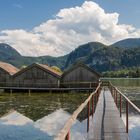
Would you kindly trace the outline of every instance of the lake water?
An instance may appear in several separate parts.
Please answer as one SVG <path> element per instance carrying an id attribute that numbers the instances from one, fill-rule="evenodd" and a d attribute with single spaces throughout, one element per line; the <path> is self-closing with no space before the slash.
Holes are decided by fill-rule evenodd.
<path id="1" fill-rule="evenodd" d="M 30 95 L 27 93 L 22 94 L 20 93 L 13 93 L 12 95 L 8 93 L 0 93 L 0 117 L 1 115 L 0 122 L 0 140 L 50 140 L 54 139 L 54 137 L 59 131 L 61 129 L 72 113 L 89 95 L 88 93 L 50 93 L 31 93 Z M 140 79 L 109 79 L 115 85 L 127 96 L 140 108 Z M 77 139 L 82 140 L 86 140 L 86 122 L 85 109 L 82 113 L 76 122 L 71 129 L 71 139 L 73 140 Z M 140 140 L 140 115 L 136 114 L 136 113 L 130 106 L 129 113 L 129 135 L 132 140 Z M 123 118 L 125 122 L 125 108 L 123 108 Z"/>

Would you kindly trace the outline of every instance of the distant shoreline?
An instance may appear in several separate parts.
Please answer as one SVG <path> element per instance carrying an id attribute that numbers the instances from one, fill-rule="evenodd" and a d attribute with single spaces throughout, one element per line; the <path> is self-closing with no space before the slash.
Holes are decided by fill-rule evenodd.
<path id="1" fill-rule="evenodd" d="M 140 77 L 136 78 L 132 78 L 120 77 L 103 77 L 100 79 L 140 79 Z"/>

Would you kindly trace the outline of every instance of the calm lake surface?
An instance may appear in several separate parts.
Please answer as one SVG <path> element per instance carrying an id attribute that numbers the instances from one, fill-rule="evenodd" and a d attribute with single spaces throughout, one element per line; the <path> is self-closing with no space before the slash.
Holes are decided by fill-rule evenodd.
<path id="1" fill-rule="evenodd" d="M 59 131 L 63 126 L 73 112 L 89 95 L 88 93 L 31 93 L 30 95 L 27 93 L 13 93 L 12 95 L 8 93 L 0 93 L 0 117 L 1 115 L 0 124 L 0 140 L 50 140 L 54 139 L 54 137 Z M 140 108 L 140 79 L 109 79 L 112 83 L 118 87 L 130 100 Z M 73 126 L 71 130 L 71 137 L 73 140 L 77 139 L 82 140 L 86 140 L 86 110 L 84 110 L 79 118 Z M 130 106 L 129 113 L 129 135 L 132 140 L 140 140 L 140 116 Z M 125 122 L 125 108 L 123 108 L 123 114 L 124 112 L 123 118 Z"/>

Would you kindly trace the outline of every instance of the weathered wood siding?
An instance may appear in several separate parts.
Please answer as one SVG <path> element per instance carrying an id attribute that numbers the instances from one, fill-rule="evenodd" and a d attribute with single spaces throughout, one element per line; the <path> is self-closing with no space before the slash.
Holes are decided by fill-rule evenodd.
<path id="1" fill-rule="evenodd" d="M 11 78 L 10 74 L 7 73 L 7 72 L 0 68 L 0 86 L 8 86 L 9 81 L 10 83 L 10 78 Z"/>
<path id="2" fill-rule="evenodd" d="M 98 83 L 99 79 L 99 76 L 95 73 L 85 68 L 85 67 L 80 66 L 78 67 L 67 73 L 67 71 L 65 75 L 65 72 L 63 76 L 62 74 L 62 77 L 61 82 L 66 84 L 67 82 L 71 87 L 75 87 L 77 83 L 77 86 L 85 86 L 83 87 L 91 86 L 90 83 L 96 83 L 94 82 Z"/>
<path id="3" fill-rule="evenodd" d="M 22 73 L 18 75 L 15 78 L 14 76 L 12 80 L 13 82 L 13 86 L 26 87 L 45 87 L 43 88 L 50 87 L 58 87 L 58 84 L 59 78 L 58 78 L 54 76 L 48 72 L 41 69 L 35 66 L 33 67 L 29 69 L 28 69 Z"/>

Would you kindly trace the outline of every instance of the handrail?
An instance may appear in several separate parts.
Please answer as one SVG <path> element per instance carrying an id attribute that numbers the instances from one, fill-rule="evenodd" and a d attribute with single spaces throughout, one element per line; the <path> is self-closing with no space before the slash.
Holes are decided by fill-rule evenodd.
<path id="1" fill-rule="evenodd" d="M 118 107 L 118 93 L 120 96 L 120 102 L 119 100 L 120 105 L 119 110 L 120 108 L 120 118 L 122 115 L 122 97 L 124 98 L 126 105 L 125 103 L 126 111 L 126 133 L 130 132 L 129 131 L 129 105 L 130 105 L 136 110 L 138 114 L 140 114 L 140 110 L 135 104 L 131 102 L 131 100 L 127 97 L 115 86 L 109 81 L 108 84 L 109 87 L 115 102 L 117 107 Z"/>
<path id="2" fill-rule="evenodd" d="M 140 113 L 140 109 L 133 103 L 132 102 L 129 98 L 124 95 L 120 90 L 109 81 L 109 84 L 120 94 L 126 99 L 124 100 L 127 100 L 132 107 L 139 113 Z"/>
<path id="3" fill-rule="evenodd" d="M 94 92 L 92 92 L 88 98 L 83 102 L 85 103 L 83 103 L 77 108 L 69 119 L 61 130 L 55 138 L 55 140 L 65 140 L 66 137 L 69 132 L 70 129 L 75 121 L 77 117 L 86 106 L 86 104 L 87 106 L 93 96 L 97 93 L 100 88 L 101 84 L 100 82 L 99 84 Z"/>
<path id="4" fill-rule="evenodd" d="M 117 90 L 117 92 L 123 96 L 129 103 L 138 113 L 140 113 L 140 109 L 133 103 L 132 103 L 130 99 L 123 94 L 117 87 L 113 87 Z"/>

